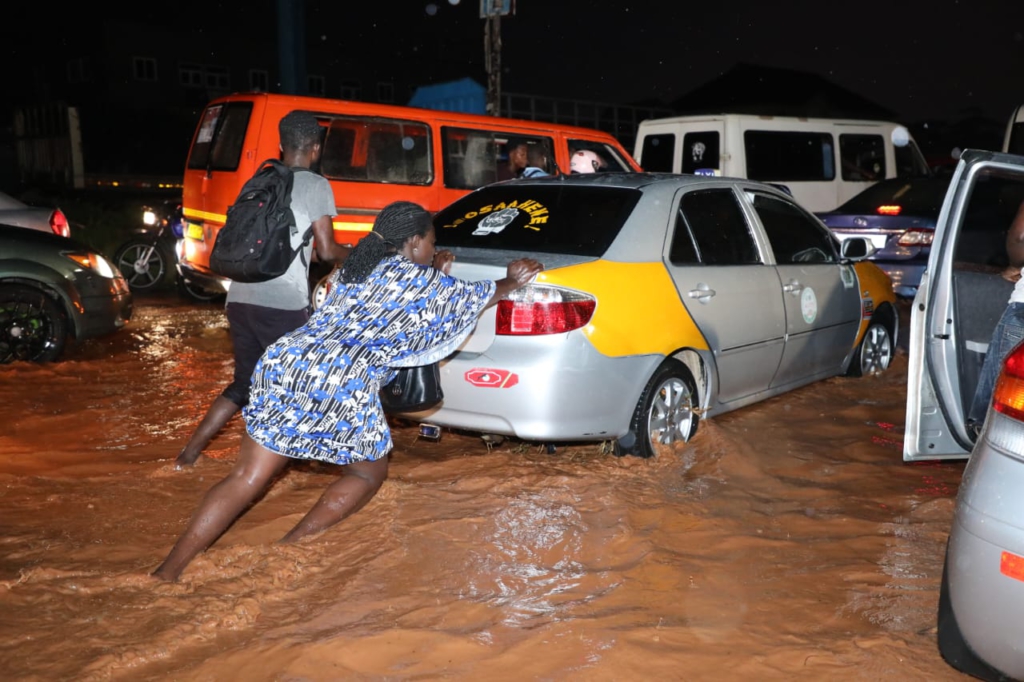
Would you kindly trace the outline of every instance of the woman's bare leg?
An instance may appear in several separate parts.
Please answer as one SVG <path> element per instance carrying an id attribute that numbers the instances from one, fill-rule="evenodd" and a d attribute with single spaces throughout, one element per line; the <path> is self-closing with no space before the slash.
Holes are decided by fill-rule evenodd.
<path id="1" fill-rule="evenodd" d="M 344 466 L 344 475 L 328 487 L 315 505 L 279 542 L 286 543 L 293 542 L 305 536 L 318 533 L 346 518 L 360 509 L 371 500 L 387 477 L 388 469 L 388 455 L 374 461 L 354 462 Z"/>
<path id="2" fill-rule="evenodd" d="M 288 458 L 274 453 L 253 441 L 247 434 L 243 434 L 238 460 L 230 473 L 207 492 L 189 525 L 164 561 L 153 573 L 154 577 L 174 582 L 195 556 L 206 550 L 263 491 L 288 462 Z"/>

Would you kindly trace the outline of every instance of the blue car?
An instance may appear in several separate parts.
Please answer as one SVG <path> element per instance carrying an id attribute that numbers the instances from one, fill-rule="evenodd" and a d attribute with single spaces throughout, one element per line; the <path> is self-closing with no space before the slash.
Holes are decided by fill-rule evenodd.
<path id="1" fill-rule="evenodd" d="M 816 214 L 841 241 L 850 237 L 868 237 L 877 250 L 869 258 L 891 277 L 895 293 L 902 297 L 914 297 L 929 259 L 934 234 L 950 182 L 950 175 L 880 181 L 834 210 Z M 972 237 L 959 247 L 956 256 L 958 261 L 986 268 L 998 268 L 1006 266 L 1004 240 L 1016 203 L 1008 197 L 1004 197 L 1005 187 L 995 182 L 982 182 L 974 189 L 978 194 L 964 217 L 964 229 Z"/>

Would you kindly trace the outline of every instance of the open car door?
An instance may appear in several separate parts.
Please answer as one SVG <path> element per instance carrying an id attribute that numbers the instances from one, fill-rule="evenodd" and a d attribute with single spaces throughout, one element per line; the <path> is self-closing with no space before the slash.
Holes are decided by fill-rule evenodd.
<path id="1" fill-rule="evenodd" d="M 1000 275 L 1008 265 L 1005 246 L 1006 233 L 1024 197 L 1024 156 L 970 150 L 963 152 L 940 213 L 926 270 L 913 304 L 910 329 L 906 426 L 904 444 L 904 461 L 939 459 L 961 459 L 969 457 L 973 444 L 967 428 L 967 416 L 991 335 L 1007 304 L 1014 285 Z"/>

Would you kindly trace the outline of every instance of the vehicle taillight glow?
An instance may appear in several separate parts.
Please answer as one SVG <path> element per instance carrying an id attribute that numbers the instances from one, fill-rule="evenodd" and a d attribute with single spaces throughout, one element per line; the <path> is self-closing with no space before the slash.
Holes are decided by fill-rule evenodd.
<path id="1" fill-rule="evenodd" d="M 1008 577 L 1018 580 L 1024 581 L 1024 557 L 1013 554 L 1004 550 L 1001 554 L 1000 565 L 1000 572 Z"/>
<path id="2" fill-rule="evenodd" d="M 498 303 L 496 318 L 496 335 L 538 335 L 564 333 L 585 326 L 590 320 L 596 307 L 596 298 L 585 293 L 543 285 L 528 285 L 513 292 Z"/>
<path id="3" fill-rule="evenodd" d="M 70 237 L 70 228 L 65 216 L 60 209 L 56 209 L 50 214 L 49 224 L 54 234 L 64 237 Z"/>
<path id="4" fill-rule="evenodd" d="M 1020 421 L 1024 421 L 1024 342 L 1009 353 L 1004 361 L 1003 368 L 996 385 L 993 395 L 993 409 L 1007 416 Z"/>
<path id="5" fill-rule="evenodd" d="M 895 216 L 900 214 L 901 210 L 901 205 L 881 205 L 876 209 L 878 214 L 883 215 Z"/>
<path id="6" fill-rule="evenodd" d="M 915 228 L 905 231 L 899 238 L 897 243 L 901 246 L 926 246 L 932 244 L 934 234 L 933 230 Z"/>

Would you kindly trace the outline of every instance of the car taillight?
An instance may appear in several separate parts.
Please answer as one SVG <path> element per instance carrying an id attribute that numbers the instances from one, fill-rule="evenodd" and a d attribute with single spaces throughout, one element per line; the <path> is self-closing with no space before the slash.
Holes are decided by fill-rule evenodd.
<path id="1" fill-rule="evenodd" d="M 64 214 L 60 209 L 56 209 L 50 214 L 49 224 L 54 234 L 64 237 L 70 237 L 70 231 L 68 223 Z"/>
<path id="2" fill-rule="evenodd" d="M 1007 355 L 1004 361 L 1002 371 L 998 379 L 993 395 L 993 409 L 1018 421 L 1024 421 L 1024 342 Z"/>
<path id="3" fill-rule="evenodd" d="M 899 238 L 897 243 L 901 246 L 924 246 L 931 245 L 933 240 L 934 230 L 914 228 L 904 232 Z"/>
<path id="4" fill-rule="evenodd" d="M 901 210 L 901 206 L 897 205 L 881 205 L 876 209 L 878 214 L 882 215 L 895 216 L 900 214 Z"/>
<path id="5" fill-rule="evenodd" d="M 592 296 L 581 292 L 543 285 L 528 285 L 513 292 L 498 303 L 496 318 L 496 335 L 538 335 L 564 333 L 585 326 L 590 320 L 596 307 L 596 299 Z"/>

